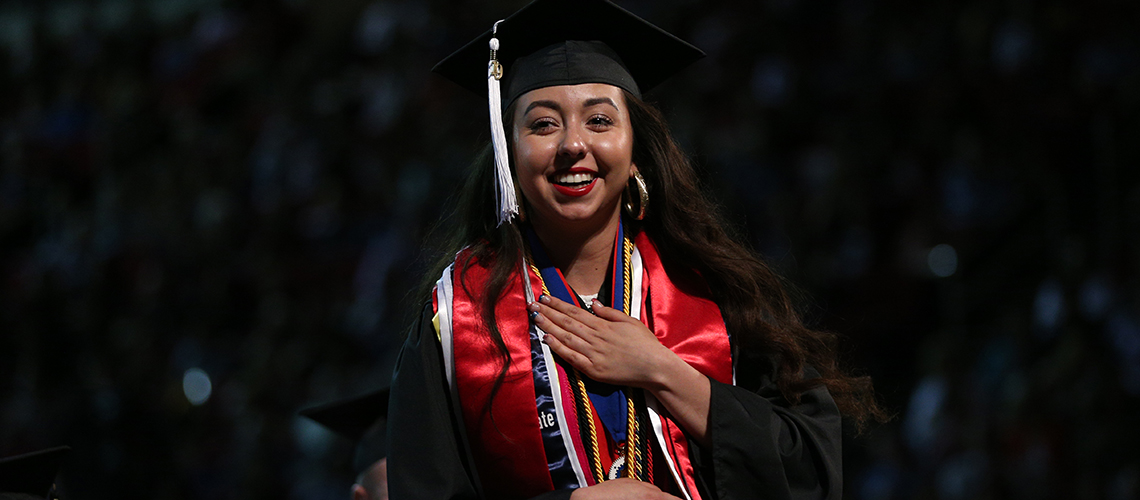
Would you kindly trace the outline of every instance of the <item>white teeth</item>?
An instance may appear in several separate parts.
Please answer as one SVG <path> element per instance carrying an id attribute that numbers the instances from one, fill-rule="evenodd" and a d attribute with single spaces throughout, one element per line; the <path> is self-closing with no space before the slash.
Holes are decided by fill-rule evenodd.
<path id="1" fill-rule="evenodd" d="M 554 177 L 554 182 L 561 184 L 571 184 L 587 182 L 593 179 L 594 175 L 589 173 L 566 173 Z"/>

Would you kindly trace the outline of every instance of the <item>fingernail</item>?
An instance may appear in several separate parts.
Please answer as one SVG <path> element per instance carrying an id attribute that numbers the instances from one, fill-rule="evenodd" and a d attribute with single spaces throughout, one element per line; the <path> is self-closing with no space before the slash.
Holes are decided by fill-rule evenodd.
<path id="1" fill-rule="evenodd" d="M 592 299 L 592 306 L 604 306 L 599 300 L 595 298 L 596 299 Z"/>
<path id="2" fill-rule="evenodd" d="M 539 310 L 539 307 L 537 303 L 532 303 L 528 305 L 528 310 L 534 312 Z"/>
<path id="3" fill-rule="evenodd" d="M 545 304 L 550 302 L 550 298 L 547 294 L 543 294 L 539 297 L 539 301 Z"/>
<path id="4" fill-rule="evenodd" d="M 530 319 L 532 320 L 536 320 L 539 314 L 537 311 L 531 311 L 529 314 Z"/>
<path id="5" fill-rule="evenodd" d="M 541 337 L 540 340 L 541 343 L 546 344 L 547 344 L 547 342 L 546 337 L 547 339 L 547 334 L 544 333 Z"/>

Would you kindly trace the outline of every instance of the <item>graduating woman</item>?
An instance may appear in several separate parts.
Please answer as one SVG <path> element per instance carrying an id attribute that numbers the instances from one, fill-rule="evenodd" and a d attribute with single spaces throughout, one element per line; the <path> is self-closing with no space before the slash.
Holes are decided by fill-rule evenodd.
<path id="1" fill-rule="evenodd" d="M 837 368 L 832 337 L 803 326 L 778 278 L 754 253 L 729 236 L 659 112 L 642 101 L 640 94 L 704 55 L 701 51 L 607 1 L 536 0 L 437 65 L 435 71 L 489 98 L 493 153 L 477 164 L 461 196 L 454 250 L 443 266 L 421 318 L 405 342 L 393 379 L 389 427 L 389 482 L 393 499 L 536 498 L 834 498 L 841 498 L 841 413 L 858 422 L 878 414 L 867 379 L 847 376 Z"/>

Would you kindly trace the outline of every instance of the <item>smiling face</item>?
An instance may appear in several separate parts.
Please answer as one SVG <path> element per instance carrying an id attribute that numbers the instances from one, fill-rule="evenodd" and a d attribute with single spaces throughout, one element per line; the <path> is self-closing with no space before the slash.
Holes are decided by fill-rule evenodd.
<path id="1" fill-rule="evenodd" d="M 617 87 L 604 84 L 582 84 L 536 89 L 521 96 L 516 103 L 514 121 L 514 160 L 519 185 L 529 205 L 528 216 L 533 224 L 570 230 L 597 229 L 616 223 L 620 215 L 621 193 L 636 167 L 632 163 L 633 131 L 622 91 Z"/>

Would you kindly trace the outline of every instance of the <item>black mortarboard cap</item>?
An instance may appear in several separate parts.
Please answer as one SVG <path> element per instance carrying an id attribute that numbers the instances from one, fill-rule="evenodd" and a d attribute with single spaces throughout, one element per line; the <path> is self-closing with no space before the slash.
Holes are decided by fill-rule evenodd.
<path id="1" fill-rule="evenodd" d="M 70 451 L 70 447 L 62 446 L 0 459 L 0 493 L 10 493 L 27 495 L 38 498 L 46 498 L 51 494 L 56 477 L 63 459 Z"/>
<path id="2" fill-rule="evenodd" d="M 504 68 L 502 102 L 504 108 L 525 92 L 549 86 L 607 82 L 639 96 L 705 55 L 701 50 L 607 0 L 535 0 L 498 24 L 496 37 L 500 40 L 496 58 Z M 432 70 L 478 94 L 487 93 L 487 69 L 492 31 L 489 30 L 437 64 Z"/>
<path id="3" fill-rule="evenodd" d="M 358 474 L 366 470 L 373 464 L 387 455 L 386 429 L 389 389 L 387 388 L 359 396 L 308 408 L 300 411 L 301 415 L 311 419 L 340 435 L 356 443 L 356 447 L 353 462 L 354 473 Z"/>

